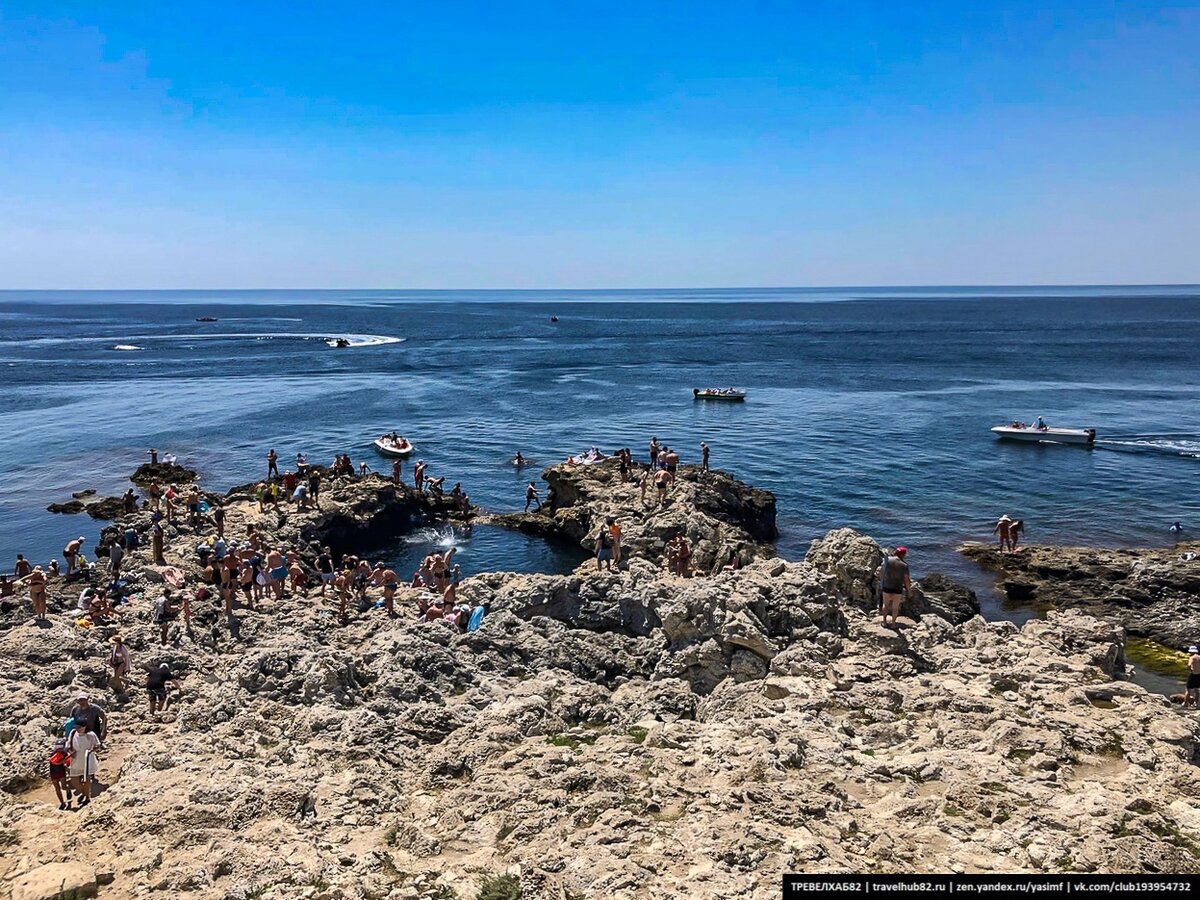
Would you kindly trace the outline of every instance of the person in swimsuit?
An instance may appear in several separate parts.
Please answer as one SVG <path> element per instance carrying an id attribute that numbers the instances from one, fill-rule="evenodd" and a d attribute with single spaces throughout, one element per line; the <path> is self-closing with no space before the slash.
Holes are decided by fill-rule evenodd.
<path id="1" fill-rule="evenodd" d="M 394 570 L 389 568 L 382 571 L 380 578 L 382 583 L 384 594 L 384 607 L 390 617 L 395 617 L 394 606 L 394 599 L 398 583 L 398 577 Z"/>
<path id="2" fill-rule="evenodd" d="M 46 617 L 46 592 L 47 578 L 41 566 L 36 566 L 23 580 L 28 586 L 36 621 L 44 621 Z"/>
<path id="3" fill-rule="evenodd" d="M 287 574 L 287 568 L 282 554 L 276 549 L 271 549 L 267 555 L 266 565 L 268 576 L 268 586 L 275 599 L 281 601 L 283 597 L 284 585 Z"/>
<path id="4" fill-rule="evenodd" d="M 525 459 L 520 451 L 518 450 L 512 460 L 512 464 L 518 468 L 524 465 Z"/>
<path id="5" fill-rule="evenodd" d="M 14 574 L 17 579 L 22 579 L 26 577 L 33 571 L 33 567 L 25 558 L 22 554 L 17 554 L 14 569 Z"/>
<path id="6" fill-rule="evenodd" d="M 190 525 L 195 526 L 199 520 L 199 513 L 200 495 L 198 490 L 192 486 L 186 498 L 186 503 Z"/>
<path id="7" fill-rule="evenodd" d="M 272 448 L 267 455 L 268 471 L 268 479 L 275 477 L 279 477 L 279 471 L 277 465 L 278 457 L 274 448 Z"/>
<path id="8" fill-rule="evenodd" d="M 326 586 L 332 584 L 335 579 L 335 569 L 331 552 L 329 546 L 324 546 L 317 559 L 317 568 L 320 578 L 320 596 L 325 597 Z"/>
<path id="9" fill-rule="evenodd" d="M 540 510 L 542 506 L 535 483 L 532 481 L 528 483 L 526 491 L 526 496 L 524 512 L 528 512 L 531 504 L 536 504 L 535 510 Z"/>
<path id="10" fill-rule="evenodd" d="M 1023 520 L 1017 520 L 1010 525 L 1009 532 L 1009 544 L 1011 552 L 1016 552 L 1025 528 Z"/>
<path id="11" fill-rule="evenodd" d="M 652 437 L 649 447 L 649 456 L 651 469 L 654 469 L 659 455 L 659 445 L 656 437 Z"/>
<path id="12" fill-rule="evenodd" d="M 657 493 L 657 505 L 665 503 L 669 486 L 674 476 L 664 468 L 654 474 L 654 481 Z"/>
<path id="13" fill-rule="evenodd" d="M 168 644 L 168 635 L 170 624 L 175 618 L 177 614 L 177 607 L 174 600 L 169 591 L 165 591 L 154 603 L 153 612 L 153 623 L 160 628 L 160 643 L 164 645 Z"/>
<path id="14" fill-rule="evenodd" d="M 226 512 L 223 506 L 218 501 L 213 509 L 212 514 L 215 524 L 217 537 L 222 540 L 225 535 L 225 522 Z"/>
<path id="15" fill-rule="evenodd" d="M 666 470 L 673 476 L 676 474 L 679 463 L 679 456 L 675 451 L 669 448 L 664 448 Z"/>
<path id="16" fill-rule="evenodd" d="M 401 482 L 402 470 L 402 460 L 398 458 L 392 462 L 392 479 L 394 485 L 399 486 Z"/>
<path id="17" fill-rule="evenodd" d="M 606 518 L 606 526 L 612 539 L 613 562 L 618 568 L 620 566 L 622 549 L 621 544 L 622 530 L 615 517 L 610 516 Z"/>
<path id="18" fill-rule="evenodd" d="M 1009 550 L 1011 519 L 1006 513 L 996 523 L 993 529 L 993 533 L 998 535 L 999 539 L 999 545 L 1002 552 Z"/>
<path id="19" fill-rule="evenodd" d="M 168 524 L 173 524 L 173 518 L 175 506 L 174 502 L 177 496 L 177 490 L 175 485 L 169 485 L 163 496 L 165 506 L 166 520 Z"/>
<path id="20" fill-rule="evenodd" d="M 1200 647 L 1193 645 L 1188 648 L 1189 657 L 1188 664 L 1188 672 L 1183 707 L 1200 708 Z"/>
<path id="21" fill-rule="evenodd" d="M 147 489 L 150 501 L 150 507 L 153 512 L 159 511 L 162 495 L 162 489 L 157 480 L 153 480 Z"/>
<path id="22" fill-rule="evenodd" d="M 137 507 L 136 502 L 137 499 L 134 490 L 130 487 L 122 497 L 122 508 L 124 513 L 129 514 L 136 512 Z"/>
<path id="23" fill-rule="evenodd" d="M 706 442 L 701 442 L 700 446 L 702 453 L 702 465 L 701 467 L 702 471 L 706 472 L 710 471 L 709 458 L 710 460 L 710 449 Z"/>
<path id="24" fill-rule="evenodd" d="M 158 465 L 158 453 L 155 448 L 151 448 L 146 452 L 150 457 L 150 465 Z"/>
<path id="25" fill-rule="evenodd" d="M 624 448 L 617 453 L 620 475 L 622 483 L 626 483 L 629 481 L 630 461 Z"/>
<path id="26" fill-rule="evenodd" d="M 297 560 L 289 563 L 288 570 L 291 590 L 293 594 L 298 594 L 302 596 L 307 596 L 307 578 L 303 568 Z"/>
<path id="27" fill-rule="evenodd" d="M 109 664 L 113 671 L 110 683 L 114 690 L 119 694 L 127 693 L 126 679 L 132 667 L 131 657 L 129 651 L 119 634 L 109 639 L 112 646 L 109 659 Z"/>
<path id="28" fill-rule="evenodd" d="M 423 460 L 418 460 L 413 470 L 414 486 L 417 491 L 423 493 L 423 485 L 426 466 Z"/>
<path id="29" fill-rule="evenodd" d="M 62 554 L 67 563 L 67 576 L 69 576 L 75 571 L 78 558 L 85 540 L 84 536 L 81 536 L 70 542 L 65 546 Z"/>
<path id="30" fill-rule="evenodd" d="M 893 557 L 886 555 L 878 573 L 882 584 L 882 600 L 881 609 L 884 626 L 888 626 L 888 616 L 892 618 L 892 627 L 898 628 L 898 621 L 901 603 L 911 595 L 911 580 L 909 567 L 906 561 L 906 547 L 898 547 Z"/>

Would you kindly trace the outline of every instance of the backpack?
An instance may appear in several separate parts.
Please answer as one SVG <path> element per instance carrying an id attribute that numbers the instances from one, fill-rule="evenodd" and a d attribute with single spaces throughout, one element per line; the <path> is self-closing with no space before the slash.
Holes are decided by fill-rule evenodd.
<path id="1" fill-rule="evenodd" d="M 63 727 L 63 738 L 69 740 L 70 736 L 75 729 L 76 725 L 76 721 L 73 716 L 65 720 Z"/>

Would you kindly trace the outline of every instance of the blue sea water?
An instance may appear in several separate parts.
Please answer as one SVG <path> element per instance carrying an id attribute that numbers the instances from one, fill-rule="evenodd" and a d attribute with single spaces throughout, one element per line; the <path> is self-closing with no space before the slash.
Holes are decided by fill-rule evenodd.
<path id="1" fill-rule="evenodd" d="M 176 454 L 216 489 L 262 476 L 271 446 L 287 461 L 300 449 L 321 462 L 344 450 L 381 468 L 370 439 L 394 427 L 414 440 L 432 472 L 462 482 L 475 502 L 497 511 L 521 507 L 526 477 L 505 463 L 515 450 L 549 464 L 595 444 L 606 450 L 628 445 L 642 458 L 652 435 L 694 461 L 701 439 L 713 446 L 713 464 L 778 494 L 781 554 L 795 559 L 825 530 L 848 524 L 890 544 L 906 544 L 917 574 L 937 569 L 978 582 L 979 576 L 953 552 L 963 539 L 985 540 L 1001 512 L 1026 519 L 1030 542 L 1165 545 L 1174 519 L 1200 535 L 1200 287 L 1034 288 L 509 292 L 276 291 L 166 292 L 0 292 L 0 560 L 22 553 L 45 562 L 77 533 L 95 537 L 99 525 L 86 517 L 52 516 L 44 506 L 85 487 L 116 492 L 150 446 Z M 464 569 L 558 570 L 575 560 L 531 538 L 483 529 L 473 537 L 427 534 L 385 551 L 401 562 L 437 543 L 457 542 Z M 1052 424 L 1097 427 L 1100 437 L 1095 450 L 998 442 L 988 426 L 1041 415 Z M 693 402 L 691 387 L 736 384 L 750 393 L 744 405 Z M 345 334 L 354 346 L 333 349 L 325 341 Z"/>

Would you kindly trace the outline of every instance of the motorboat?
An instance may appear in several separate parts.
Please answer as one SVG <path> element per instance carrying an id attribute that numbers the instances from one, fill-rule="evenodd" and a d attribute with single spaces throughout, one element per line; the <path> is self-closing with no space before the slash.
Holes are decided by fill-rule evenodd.
<path id="1" fill-rule="evenodd" d="M 694 399 L 701 400 L 734 401 L 744 401 L 746 397 L 746 390 L 738 388 L 694 388 L 693 393 Z"/>
<path id="2" fill-rule="evenodd" d="M 345 348 L 350 347 L 351 344 L 349 339 L 345 338 L 336 338 L 325 341 L 330 347 L 339 348 Z"/>
<path id="3" fill-rule="evenodd" d="M 1092 428 L 1054 428 L 1047 426 L 1028 425 L 1024 423 L 1015 422 L 1008 425 L 995 426 L 989 429 L 1001 439 L 1092 446 L 1096 439 L 1096 430 Z"/>
<path id="4" fill-rule="evenodd" d="M 196 322 L 209 323 L 218 321 L 217 317 L 207 316 L 202 316 L 195 319 Z"/>
<path id="5" fill-rule="evenodd" d="M 403 437 L 395 438 L 391 435 L 384 435 L 372 441 L 376 449 L 383 456 L 394 458 L 407 458 L 415 452 L 415 445 Z"/>

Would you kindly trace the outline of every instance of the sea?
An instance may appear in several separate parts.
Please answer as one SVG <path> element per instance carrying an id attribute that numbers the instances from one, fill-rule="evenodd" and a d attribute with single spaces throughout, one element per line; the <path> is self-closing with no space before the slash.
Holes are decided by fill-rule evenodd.
<path id="1" fill-rule="evenodd" d="M 18 552 L 44 564 L 75 535 L 94 539 L 101 525 L 85 516 L 52 515 L 44 507 L 85 488 L 117 493 L 151 446 L 200 471 L 205 486 L 219 490 L 265 475 L 267 450 L 327 463 L 340 451 L 390 472 L 370 441 L 394 429 L 412 439 L 433 475 L 461 482 L 475 504 L 506 512 L 523 506 L 524 486 L 542 467 L 594 446 L 608 452 L 627 445 L 642 459 L 653 436 L 695 462 L 701 440 L 712 447 L 712 465 L 777 494 L 780 555 L 796 560 L 827 530 L 850 525 L 889 545 L 906 545 L 916 575 L 941 570 L 979 589 L 988 616 L 1023 621 L 1031 612 L 1002 603 L 986 577 L 955 552 L 963 541 L 987 541 L 1001 513 L 1026 521 L 1028 541 L 1097 545 L 1168 546 L 1172 521 L 1182 521 L 1185 537 L 1200 535 L 1200 286 L 564 291 L 0 291 L 0 558 L 7 566 Z M 565 571 L 580 562 L 574 550 L 482 525 L 469 534 L 442 528 L 421 529 L 373 552 L 407 569 L 432 546 L 458 546 L 463 570 Z M 1041 415 L 1051 425 L 1096 428 L 1094 449 L 999 441 L 988 428 Z M 745 403 L 696 402 L 693 387 L 744 387 Z M 518 471 L 508 461 L 518 450 L 538 465 Z"/>

